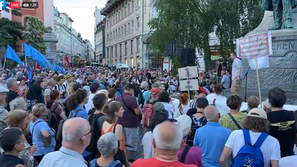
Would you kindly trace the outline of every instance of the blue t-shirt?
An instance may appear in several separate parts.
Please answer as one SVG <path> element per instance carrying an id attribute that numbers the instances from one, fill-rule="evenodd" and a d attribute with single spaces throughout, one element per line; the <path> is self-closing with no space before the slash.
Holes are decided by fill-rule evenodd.
<path id="1" fill-rule="evenodd" d="M 86 119 L 88 118 L 88 113 L 82 106 L 78 105 L 75 109 L 71 111 L 71 118 L 73 118 L 76 112 L 76 111 L 80 110 L 76 115 L 76 117 L 80 117 Z"/>
<path id="2" fill-rule="evenodd" d="M 47 123 L 44 120 L 40 119 L 36 119 L 35 122 L 30 122 L 30 131 L 32 135 L 32 140 L 34 147 L 35 145 L 37 149 L 36 152 L 32 155 L 36 156 L 39 156 L 44 155 L 48 153 L 53 152 L 56 144 L 55 135 L 55 131 L 49 127 Z M 49 146 L 47 147 L 44 146 L 44 141 L 45 139 L 42 134 L 42 130 L 43 131 L 46 130 L 49 132 L 49 133 L 51 137 L 51 142 Z M 34 130 L 33 128 L 34 125 Z"/>

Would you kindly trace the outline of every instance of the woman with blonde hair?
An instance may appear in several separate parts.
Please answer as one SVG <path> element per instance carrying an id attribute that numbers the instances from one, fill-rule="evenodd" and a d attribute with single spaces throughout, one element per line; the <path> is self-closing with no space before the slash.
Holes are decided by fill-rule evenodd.
<path id="1" fill-rule="evenodd" d="M 21 129 L 22 130 L 24 134 L 26 134 L 28 130 L 28 124 L 30 119 L 27 112 L 23 110 L 15 110 L 10 112 L 6 120 L 5 121 L 6 123 L 9 128 L 13 127 L 17 127 Z M 36 150 L 36 147 L 34 146 L 30 146 L 30 145 L 26 140 L 25 142 L 25 149 L 19 153 L 18 157 L 21 158 L 24 162 L 26 167 L 34 167 L 34 159 L 33 155 Z"/>
<path id="2" fill-rule="evenodd" d="M 32 109 L 31 119 L 30 128 L 30 132 L 32 135 L 32 141 L 33 145 L 37 148 L 36 152 L 33 154 L 35 159 L 39 162 L 41 161 L 44 155 L 53 151 L 55 147 L 56 143 L 55 138 L 55 131 L 49 127 L 49 126 L 44 120 L 48 115 L 49 110 L 48 110 L 44 104 L 40 103 L 37 103 Z"/>

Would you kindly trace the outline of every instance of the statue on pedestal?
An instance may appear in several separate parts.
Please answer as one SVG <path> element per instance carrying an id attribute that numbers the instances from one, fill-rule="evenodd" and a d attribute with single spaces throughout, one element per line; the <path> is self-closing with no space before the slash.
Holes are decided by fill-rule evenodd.
<path id="1" fill-rule="evenodd" d="M 292 8 L 295 8 L 297 5 L 297 0 L 262 0 L 262 3 L 261 8 L 264 10 L 273 11 L 274 19 L 274 25 L 268 30 L 277 30 L 282 28 L 282 18 L 283 20 L 285 29 L 291 29 L 293 28 L 292 21 Z"/>

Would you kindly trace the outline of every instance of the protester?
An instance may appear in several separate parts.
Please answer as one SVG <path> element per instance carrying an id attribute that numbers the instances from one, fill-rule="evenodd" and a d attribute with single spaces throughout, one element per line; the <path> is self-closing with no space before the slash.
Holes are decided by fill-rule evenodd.
<path id="1" fill-rule="evenodd" d="M 219 111 L 221 115 L 226 114 L 230 112 L 230 108 L 227 105 L 227 99 L 226 97 L 222 95 L 222 89 L 220 84 L 215 84 L 213 87 L 213 92 L 215 92 L 206 96 L 208 97 L 206 97 L 210 105 L 211 103 L 212 105 L 216 106 Z"/>
<path id="2" fill-rule="evenodd" d="M 86 90 L 79 88 L 81 89 L 76 90 L 74 94 L 70 96 L 67 100 L 67 107 L 70 111 L 70 118 L 79 117 L 86 119 L 87 119 L 88 115 L 88 112 L 83 108 L 84 104 L 88 101 L 87 92 Z"/>
<path id="3" fill-rule="evenodd" d="M 49 153 L 43 158 L 38 167 L 65 167 L 67 166 L 88 167 L 88 166 L 83 157 L 81 154 L 89 144 L 90 142 L 91 137 L 92 129 L 90 125 L 86 119 L 81 118 L 77 117 L 79 118 L 73 118 L 68 120 L 64 123 L 63 130 L 63 137 L 62 146 L 59 151 L 54 151 L 56 152 Z"/>
<path id="4" fill-rule="evenodd" d="M 8 111 L 4 108 L 6 104 L 5 100 L 6 98 L 6 93 L 10 91 L 9 90 L 1 86 L 0 87 L 0 131 L 1 129 L 1 125 L 2 127 L 1 122 L 3 122 L 5 120 L 8 114 Z"/>
<path id="5" fill-rule="evenodd" d="M 182 115 L 187 114 L 187 113 L 190 108 L 188 104 L 188 100 L 189 98 L 187 93 L 184 93 L 180 95 L 179 100 L 179 111 L 181 114 Z"/>
<path id="6" fill-rule="evenodd" d="M 16 98 L 20 96 L 17 92 L 19 88 L 18 89 L 18 84 L 16 79 L 12 78 L 9 78 L 6 82 L 7 88 L 9 91 L 6 96 L 5 101 L 7 105 L 6 107 L 7 111 L 10 111 L 10 108 L 9 103 Z"/>
<path id="7" fill-rule="evenodd" d="M 85 105 L 85 106 L 86 111 L 90 111 L 88 110 L 92 109 L 93 99 L 96 94 L 100 89 L 99 88 L 99 84 L 97 83 L 93 83 L 90 85 L 90 89 L 91 93 L 88 97 L 88 101 Z"/>
<path id="8" fill-rule="evenodd" d="M 153 136 L 153 146 L 155 151 L 155 155 L 153 158 L 145 159 L 139 159 L 134 162 L 131 167 L 141 167 L 149 165 L 151 167 L 160 167 L 158 166 L 167 167 L 196 167 L 196 165 L 185 165 L 178 161 L 177 155 L 181 145 L 183 137 L 183 134 L 179 126 L 174 124 L 174 123 L 167 121 L 166 121 L 154 127 Z"/>

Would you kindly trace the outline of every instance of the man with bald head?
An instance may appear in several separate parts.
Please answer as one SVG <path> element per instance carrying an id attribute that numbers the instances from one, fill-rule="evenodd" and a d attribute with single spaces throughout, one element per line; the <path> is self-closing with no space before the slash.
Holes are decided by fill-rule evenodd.
<path id="1" fill-rule="evenodd" d="M 193 144 L 198 147 L 201 148 L 203 154 L 202 157 L 202 161 L 204 165 L 204 167 L 221 166 L 219 161 L 221 153 L 222 153 L 223 149 L 228 138 L 231 133 L 231 130 L 221 126 L 219 122 L 220 116 L 220 114 L 218 110 L 215 106 L 211 105 L 210 105 L 205 108 L 204 113 L 207 120 L 207 124 L 204 126 L 196 130 L 196 131 Z"/>
<path id="2" fill-rule="evenodd" d="M 146 166 L 155 167 L 160 167 L 158 166 L 167 167 L 196 167 L 196 165 L 187 165 L 183 164 L 178 161 L 177 155 L 182 143 L 183 138 L 183 134 L 181 129 L 178 124 L 172 122 L 166 121 L 162 123 L 157 125 L 154 129 L 153 134 L 153 145 L 155 153 L 155 157 L 147 159 L 139 159 L 134 162 L 131 167 L 142 167 Z"/>
<path id="3" fill-rule="evenodd" d="M 66 121 L 63 126 L 63 131 L 62 138 L 63 136 L 62 146 L 59 151 L 56 151 L 45 155 L 38 167 L 64 167 L 68 166 L 87 167 L 87 164 L 81 154 L 89 144 L 90 143 L 91 135 L 92 132 L 91 127 L 88 121 L 82 118 L 76 117 L 78 118 L 73 118 Z"/>

